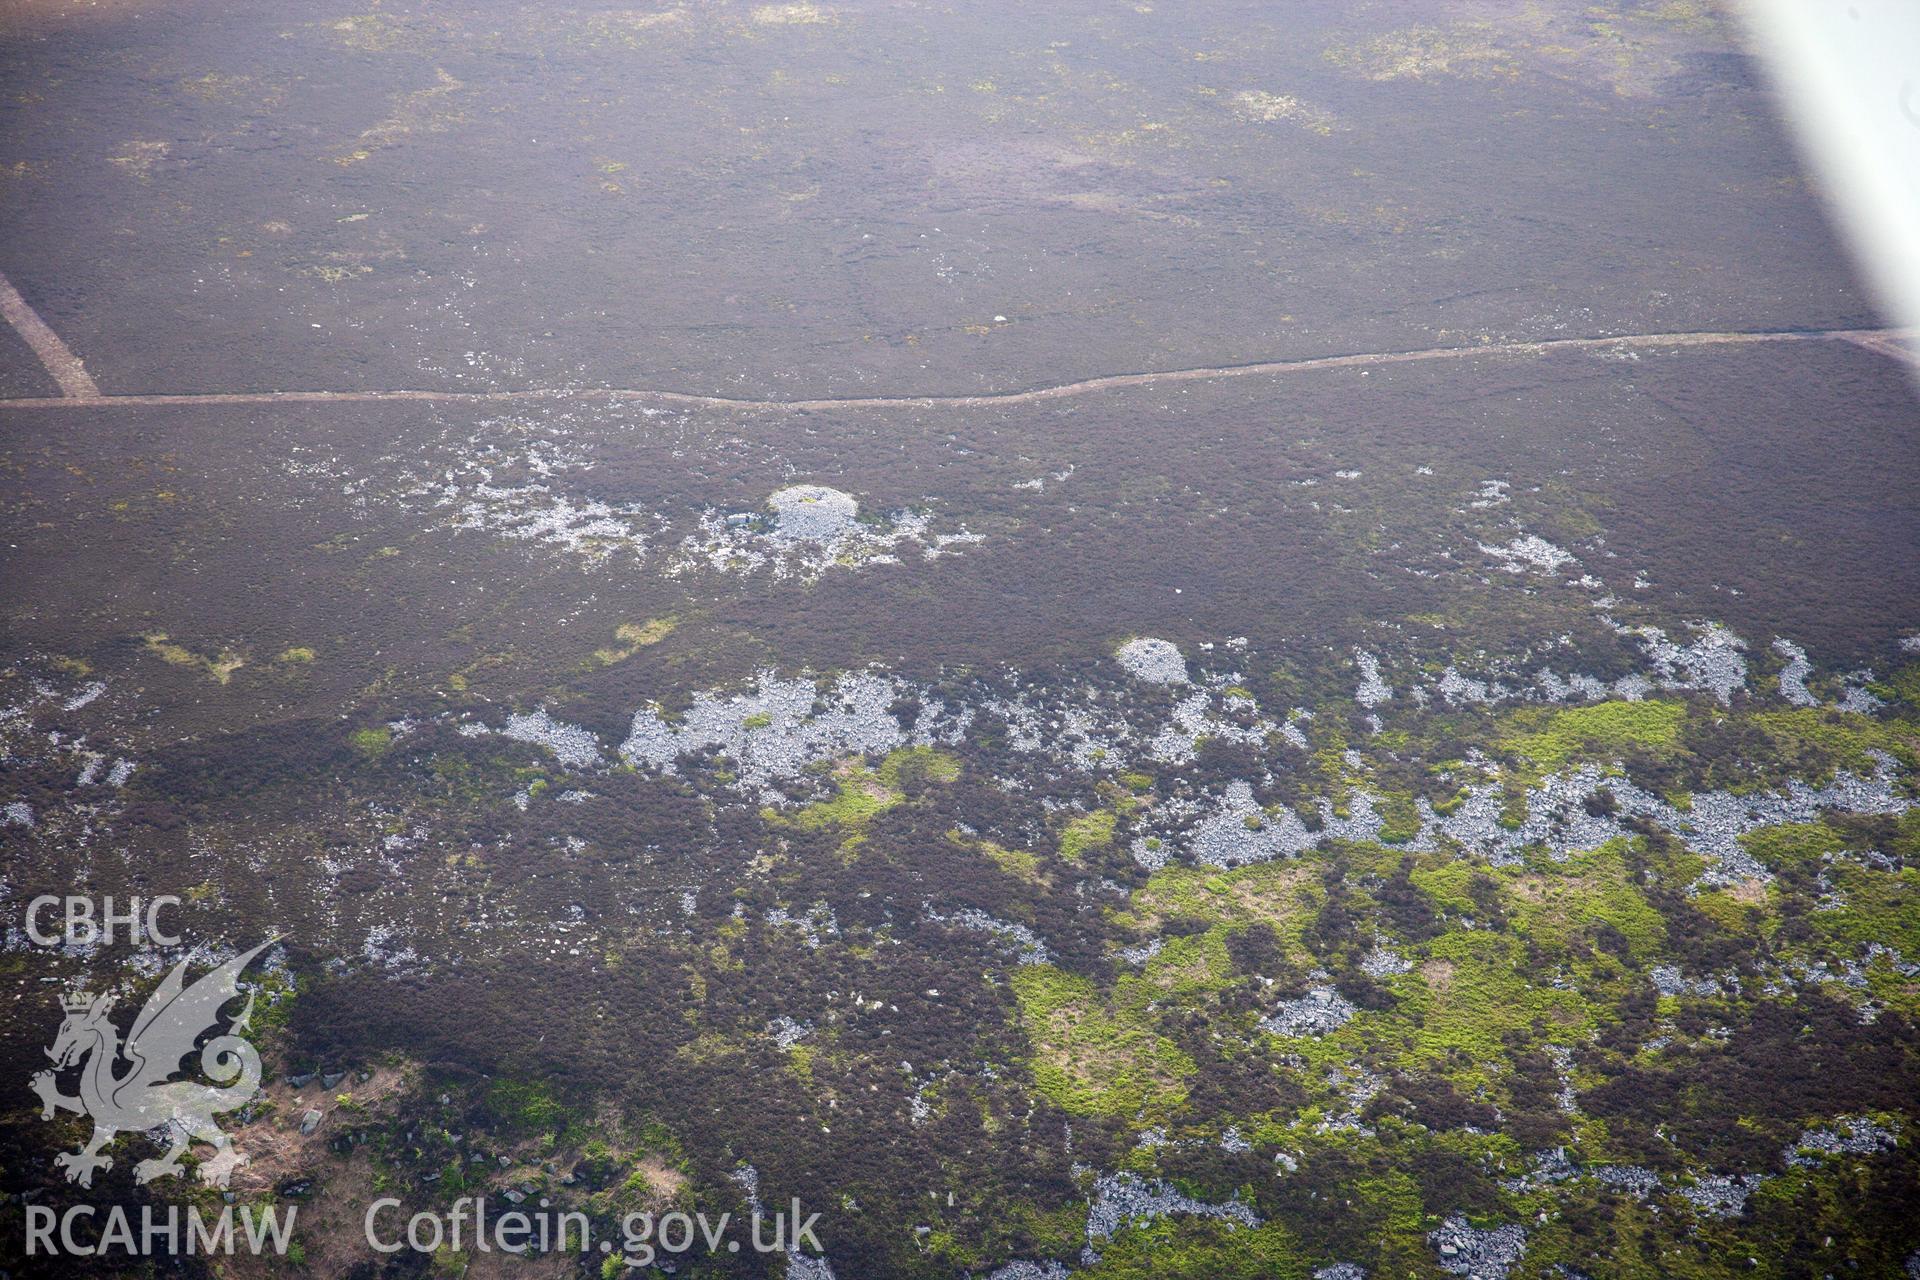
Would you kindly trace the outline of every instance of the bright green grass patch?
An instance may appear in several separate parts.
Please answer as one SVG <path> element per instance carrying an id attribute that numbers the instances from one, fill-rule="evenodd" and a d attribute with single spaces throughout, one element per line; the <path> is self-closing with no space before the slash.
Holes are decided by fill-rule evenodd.
<path id="1" fill-rule="evenodd" d="M 1383 843 L 1395 845 L 1406 843 L 1418 835 L 1422 826 L 1422 819 L 1412 794 L 1393 792 L 1385 796 L 1378 809 L 1383 820 L 1379 838 Z"/>
<path id="2" fill-rule="evenodd" d="M 1836 768 L 1869 773 L 1875 766 L 1870 753 L 1878 749 L 1894 756 L 1911 767 L 1920 767 L 1920 734 L 1911 726 L 1823 708 L 1797 708 L 1789 710 L 1755 713 L 1750 722 L 1773 740 L 1787 766 L 1808 779 L 1824 776 Z"/>
<path id="3" fill-rule="evenodd" d="M 390 749 L 393 741 L 391 731 L 384 727 L 370 727 L 354 731 L 349 736 L 349 740 L 353 748 L 369 760 L 378 759 Z"/>
<path id="4" fill-rule="evenodd" d="M 991 841 L 981 841 L 978 849 L 1007 874 L 1026 881 L 1037 881 L 1041 878 L 1042 858 L 1030 852 L 1006 848 Z"/>
<path id="5" fill-rule="evenodd" d="M 1910 711 L 1920 711 L 1920 662 L 1914 662 L 1904 666 L 1876 685 L 1875 690 L 1881 697 L 1905 705 Z"/>
<path id="6" fill-rule="evenodd" d="M 1146 963 L 1139 975 L 1123 977 L 1116 986 L 1116 1003 L 1131 1007 L 1168 993 L 1188 997 L 1219 990 L 1227 985 L 1232 971 L 1231 958 L 1226 946 L 1226 937 L 1231 930 L 1225 926 L 1216 926 L 1201 934 L 1165 939 L 1161 950 Z M 1151 988 L 1150 996 L 1140 988 Z"/>
<path id="7" fill-rule="evenodd" d="M 1624 935 L 1632 955 L 1643 962 L 1656 956 L 1666 937 L 1665 920 L 1632 882 L 1624 858 L 1627 841 L 1618 839 L 1561 863 L 1548 863 L 1508 879 L 1501 899 L 1522 934 L 1538 942 L 1554 942 L 1564 946 L 1604 925 Z"/>
<path id="8" fill-rule="evenodd" d="M 1844 848 L 1844 839 L 1838 831 L 1822 822 L 1803 824 L 1783 824 L 1759 828 L 1738 837 L 1742 847 L 1770 869 L 1780 871 L 1797 864 L 1818 861 L 1824 855 Z"/>
<path id="9" fill-rule="evenodd" d="M 555 1133 L 566 1125 L 567 1111 L 548 1084 L 539 1081 L 501 1078 L 491 1082 L 486 1098 L 486 1110 L 496 1122 L 512 1134 Z"/>
<path id="10" fill-rule="evenodd" d="M 833 797 L 806 805 L 789 815 L 782 815 L 772 810 L 763 810 L 763 816 L 774 822 L 787 824 L 805 830 L 832 828 L 855 830 L 865 826 L 875 816 L 898 803 L 903 798 L 897 791 L 885 785 L 877 772 L 850 761 L 837 770 L 836 793 Z"/>
<path id="11" fill-rule="evenodd" d="M 1300 861 L 1272 861 L 1223 872 L 1207 868 L 1170 866 L 1157 872 L 1131 896 L 1130 910 L 1119 915 L 1118 922 L 1138 928 L 1175 917 L 1197 917 L 1224 923 L 1247 924 L 1259 921 L 1269 924 L 1289 949 L 1302 949 L 1302 933 L 1325 896 L 1314 868 Z"/>
<path id="12" fill-rule="evenodd" d="M 618 645 L 596 650 L 593 655 L 593 663 L 602 666 L 614 665 L 627 659 L 643 648 L 658 644 L 669 636 L 677 627 L 677 620 L 670 616 L 637 623 L 622 623 L 615 630 Z"/>
<path id="13" fill-rule="evenodd" d="M 173 642 L 163 632 L 144 636 L 147 651 L 171 665 L 196 668 L 220 684 L 228 684 L 234 672 L 247 665 L 244 658 L 230 650 L 223 649 L 217 657 L 206 657 Z"/>
<path id="14" fill-rule="evenodd" d="M 1061 856 L 1077 861 L 1090 851 L 1112 845 L 1117 815 L 1111 811 L 1102 810 L 1075 818 L 1061 833 L 1059 845 Z"/>
<path id="15" fill-rule="evenodd" d="M 904 777 L 917 777 L 931 782 L 950 783 L 958 779 L 961 768 L 958 757 L 931 747 L 916 746 L 892 751 L 882 763 L 878 771 L 880 779 L 888 788 L 899 789 Z"/>
<path id="16" fill-rule="evenodd" d="M 1611 758 L 1633 750 L 1663 754 L 1676 748 L 1687 713 L 1685 703 L 1669 700 L 1637 701 L 1609 701 L 1590 706 L 1551 710 L 1528 708 L 1513 712 L 1507 729 L 1498 737 L 1498 745 L 1550 772 L 1564 767 L 1578 758 L 1604 756 Z"/>
<path id="17" fill-rule="evenodd" d="M 1430 943 L 1428 960 L 1417 970 L 1426 990 L 1391 1011 L 1385 1020 L 1396 1030 L 1405 1029 L 1408 1065 L 1439 1066 L 1455 1063 L 1492 1064 L 1505 1060 L 1505 1032 L 1529 1032 L 1537 1018 L 1549 1029 L 1551 1040 L 1572 1044 L 1589 1029 L 1593 1020 L 1585 1001 L 1577 993 L 1527 981 L 1524 948 L 1511 936 L 1482 931 L 1456 930 Z"/>
<path id="18" fill-rule="evenodd" d="M 1095 1242 L 1101 1261 L 1078 1273 L 1094 1280 L 1162 1280 L 1166 1277 L 1206 1277 L 1210 1280 L 1306 1280 L 1312 1270 L 1293 1234 L 1276 1221 L 1252 1228 L 1215 1219 L 1170 1216 L 1125 1229 L 1113 1238 Z"/>
<path id="19" fill-rule="evenodd" d="M 1415 866 L 1409 875 L 1412 883 L 1429 896 L 1439 910 L 1452 914 L 1471 915 L 1479 910 L 1469 891 L 1476 869 L 1471 863 L 1449 860 L 1443 862 L 1427 863 Z"/>
<path id="20" fill-rule="evenodd" d="M 1845 904 L 1834 910 L 1812 912 L 1807 918 L 1820 936 L 1830 941 L 1843 954 L 1854 955 L 1866 944 L 1874 941 L 1911 957 L 1920 953 L 1920 869 L 1908 866 L 1893 872 L 1876 870 L 1850 863 L 1837 863 L 1828 871 L 1832 882 Z"/>
<path id="21" fill-rule="evenodd" d="M 1146 1024 L 1141 1011 L 1114 1008 L 1104 1003 L 1092 981 L 1048 965 L 1022 966 L 1010 980 L 1033 1051 L 1030 1065 L 1037 1089 L 1052 1101 L 1073 1114 L 1119 1118 L 1163 1118 L 1185 1104 L 1185 1079 L 1196 1069 L 1193 1060 Z"/>
<path id="22" fill-rule="evenodd" d="M 836 793 L 832 798 L 807 805 L 787 816 L 772 810 L 762 810 L 766 820 L 812 831 L 831 827 L 856 832 L 879 814 L 903 801 L 902 778 L 915 775 L 932 781 L 949 782 L 959 777 L 959 762 L 949 754 L 927 747 L 912 747 L 891 752 L 877 769 L 870 769 L 856 760 L 843 761 L 836 769 Z"/>
<path id="23" fill-rule="evenodd" d="M 1777 891 L 1760 884 L 1751 882 L 1734 889 L 1717 889 L 1698 893 L 1693 899 L 1693 906 L 1727 933 L 1739 935 L 1765 936 L 1771 934 L 1778 922 L 1775 906 Z"/>

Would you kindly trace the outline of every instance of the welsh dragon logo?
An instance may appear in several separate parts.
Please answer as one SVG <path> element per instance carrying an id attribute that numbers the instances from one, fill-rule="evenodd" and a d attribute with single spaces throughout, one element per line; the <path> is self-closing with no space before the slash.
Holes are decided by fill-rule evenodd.
<path id="1" fill-rule="evenodd" d="M 277 939 L 270 939 L 186 986 L 186 959 L 175 966 L 141 1008 L 124 1043 L 108 1017 L 114 996 L 63 995 L 64 1020 L 48 1053 L 56 1067 L 37 1073 L 30 1084 L 42 1101 L 41 1119 L 51 1120 L 60 1109 L 91 1117 L 95 1130 L 78 1151 L 60 1153 L 54 1160 L 71 1182 L 90 1187 L 94 1173 L 113 1162 L 100 1151 L 121 1131 L 150 1133 L 168 1146 L 161 1157 L 140 1161 L 134 1169 L 137 1183 L 180 1173 L 180 1158 L 193 1140 L 213 1145 L 217 1154 L 199 1167 L 202 1180 L 224 1188 L 239 1158 L 213 1116 L 239 1108 L 256 1094 L 261 1076 L 260 1055 L 242 1036 L 252 1013 L 253 995 L 226 1033 L 215 1036 L 200 1049 L 200 1068 L 216 1085 L 173 1079 L 203 1033 L 219 1026 L 222 1008 L 238 995 L 238 978 L 250 962 Z M 59 1093 L 57 1074 L 80 1065 L 79 1092 L 75 1097 Z"/>

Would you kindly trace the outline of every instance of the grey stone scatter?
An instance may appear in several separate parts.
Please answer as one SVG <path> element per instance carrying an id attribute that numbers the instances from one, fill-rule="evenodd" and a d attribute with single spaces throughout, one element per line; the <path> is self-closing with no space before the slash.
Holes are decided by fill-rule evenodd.
<path id="1" fill-rule="evenodd" d="M 837 1280 L 835 1273 L 826 1257 L 815 1257 L 790 1249 L 787 1254 L 787 1280 Z"/>
<path id="2" fill-rule="evenodd" d="M 1412 969 L 1412 962 L 1388 946 L 1376 942 L 1375 946 L 1360 962 L 1360 967 L 1368 976 L 1378 980 L 1406 973 Z"/>
<path id="3" fill-rule="evenodd" d="M 1710 691 L 1724 705 L 1730 704 L 1733 693 L 1745 689 L 1747 665 L 1740 652 L 1746 646 L 1734 633 L 1716 623 L 1694 625 L 1697 638 L 1691 645 L 1682 646 L 1668 639 L 1665 632 L 1655 627 L 1627 628 L 1620 631 L 1638 640 L 1657 674 L 1660 685 L 1669 689 Z"/>
<path id="4" fill-rule="evenodd" d="M 500 734 L 508 738 L 544 747 L 566 766 L 579 769 L 596 767 L 601 761 L 598 740 L 586 729 L 555 720 L 542 708 L 534 712 L 511 715 Z"/>
<path id="5" fill-rule="evenodd" d="M 1702 1215 L 1719 1218 L 1736 1217 L 1743 1213 L 1748 1197 L 1766 1181 L 1766 1174 L 1729 1175 L 1719 1174 L 1700 1177 L 1691 1183 L 1676 1187 L 1677 1194 Z"/>
<path id="6" fill-rule="evenodd" d="M 1509 1192 L 1524 1193 L 1547 1185 L 1561 1183 L 1577 1177 L 1580 1171 L 1568 1156 L 1563 1146 L 1537 1153 L 1529 1158 L 1529 1169 L 1523 1174 L 1500 1180 L 1500 1186 Z"/>
<path id="7" fill-rule="evenodd" d="M 963 530 L 935 535 L 930 512 L 908 509 L 893 511 L 880 521 L 862 521 L 854 496 L 823 485 L 804 484 L 785 487 L 768 495 L 766 516 L 709 510 L 700 518 L 699 531 L 683 539 L 677 556 L 665 571 L 674 578 L 699 570 L 740 574 L 768 568 L 775 577 L 798 577 L 812 581 L 831 569 L 900 563 L 900 553 L 917 547 L 923 559 L 937 558 L 956 545 L 983 541 L 982 537 Z"/>
<path id="8" fill-rule="evenodd" d="M 1339 1262 L 1318 1269 L 1313 1274 L 1313 1280 L 1366 1280 L 1368 1274 L 1364 1268 L 1357 1264 L 1349 1262 Z"/>
<path id="9" fill-rule="evenodd" d="M 1330 986 L 1322 985 L 1314 988 L 1299 998 L 1281 1003 L 1272 1014 L 1260 1021 L 1260 1028 L 1282 1036 L 1322 1036 L 1335 1030 L 1349 1022 L 1357 1011 L 1355 1006 Z"/>
<path id="10" fill-rule="evenodd" d="M 1157 871 L 1165 867 L 1171 861 L 1173 849 L 1166 841 L 1153 837 L 1135 837 L 1129 846 L 1131 855 L 1140 866 L 1149 871 Z"/>
<path id="11" fill-rule="evenodd" d="M 1778 676 L 1780 694 L 1791 704 L 1804 707 L 1817 706 L 1819 701 L 1806 686 L 1805 679 L 1812 671 L 1812 665 L 1804 651 L 1798 646 L 1784 638 L 1776 638 L 1771 646 L 1774 652 L 1789 660 Z"/>
<path id="12" fill-rule="evenodd" d="M 124 758 L 115 760 L 108 772 L 106 780 L 109 786 L 116 788 L 124 787 L 137 768 L 135 762 Z"/>
<path id="13" fill-rule="evenodd" d="M 1581 673 L 1571 673 L 1564 679 L 1550 669 L 1543 668 L 1536 674 L 1535 681 L 1543 696 L 1549 701 L 1557 703 L 1576 700 L 1595 701 L 1605 699 L 1609 693 L 1609 687 L 1597 678 Z"/>
<path id="14" fill-rule="evenodd" d="M 1711 978 L 1687 979 L 1675 965 L 1658 965 L 1650 971 L 1649 977 L 1658 994 L 1665 997 L 1675 997 L 1686 995 L 1706 997 L 1722 994 L 1722 988 L 1719 982 Z"/>
<path id="15" fill-rule="evenodd" d="M 1612 687 L 1615 695 L 1626 701 L 1633 702 L 1643 700 L 1652 693 L 1655 687 L 1651 679 L 1641 673 L 1633 673 L 1616 680 Z"/>
<path id="16" fill-rule="evenodd" d="M 34 811 L 30 805 L 22 801 L 8 802 L 0 812 L 0 826 L 20 826 L 30 828 L 35 825 Z"/>
<path id="17" fill-rule="evenodd" d="M 1591 1168 L 1592 1175 L 1601 1185 L 1643 1199 L 1660 1188 L 1661 1182 L 1659 1175 L 1644 1167 L 1627 1165 L 1602 1165 Z"/>
<path id="18" fill-rule="evenodd" d="M 1856 714 L 1872 714 L 1884 705 L 1884 701 L 1865 686 L 1874 678 L 1870 671 L 1851 673 L 1836 705 L 1838 710 Z"/>
<path id="19" fill-rule="evenodd" d="M 629 763 L 672 773 L 679 755 L 715 747 L 731 761 L 741 786 L 759 789 L 770 804 L 782 799 L 768 788 L 772 781 L 798 777 L 815 761 L 855 753 L 883 753 L 913 742 L 926 744 L 954 741 L 971 718 L 970 712 L 948 719 L 943 703 L 927 703 L 909 736 L 888 709 L 904 687 L 891 679 L 871 672 L 845 673 L 824 689 L 807 679 L 782 680 L 772 671 L 761 671 L 750 689 L 736 693 L 702 691 L 679 722 L 671 725 L 654 707 L 638 710 L 619 753 Z"/>
<path id="20" fill-rule="evenodd" d="M 1361 707 L 1372 710 L 1393 697 L 1392 687 L 1383 680 L 1378 659 L 1372 654 L 1356 649 L 1354 658 L 1361 677 L 1355 693 L 1355 700 Z"/>
<path id="21" fill-rule="evenodd" d="M 1455 667 L 1448 665 L 1436 687 L 1447 705 L 1456 706 L 1470 703 L 1479 704 L 1489 704 L 1504 700 L 1511 692 L 1497 683 L 1477 680 L 1464 676 Z"/>
<path id="22" fill-rule="evenodd" d="M 987 699 L 977 709 L 1006 719 L 1009 745 L 1018 752 L 1045 755 L 1055 762 L 1089 771 L 1102 768 L 1120 769 L 1138 744 L 1131 727 L 1113 707 L 1101 704 L 1099 693 L 1088 695 L 1049 689 L 1043 691 L 1021 690 L 1012 697 Z"/>
<path id="23" fill-rule="evenodd" d="M 767 505 L 774 513 L 773 530 L 778 539 L 826 545 L 834 545 L 858 532 L 858 503 L 851 495 L 821 485 L 798 485 L 779 490 L 768 496 Z"/>
<path id="24" fill-rule="evenodd" d="M 1570 1049 L 1562 1045 L 1548 1045 L 1545 1051 L 1553 1062 L 1560 1081 L 1560 1088 L 1556 1095 L 1556 1105 L 1563 1114 L 1572 1115 L 1577 1114 L 1577 1097 L 1572 1085 L 1573 1056 Z"/>
<path id="25" fill-rule="evenodd" d="M 79 710 L 95 700 L 105 692 L 108 684 L 104 681 L 93 681 L 65 700 L 62 704 L 63 710 L 70 711 Z"/>
<path id="26" fill-rule="evenodd" d="M 1331 1114 L 1317 1123 L 1316 1131 L 1320 1133 L 1346 1132 L 1364 1136 L 1375 1132 L 1361 1122 L 1360 1113 L 1380 1092 L 1386 1082 L 1384 1077 L 1363 1067 L 1335 1067 L 1327 1074 L 1327 1083 L 1339 1091 L 1347 1110 Z"/>
<path id="27" fill-rule="evenodd" d="M 1830 1125 L 1806 1130 L 1797 1140 L 1783 1151 L 1783 1158 L 1790 1167 L 1818 1167 L 1822 1156 L 1857 1155 L 1872 1155 L 1897 1145 L 1899 1129 L 1884 1126 L 1865 1116 L 1840 1117 Z"/>
<path id="28" fill-rule="evenodd" d="M 1218 1218 L 1249 1227 L 1260 1226 L 1260 1220 L 1250 1207 L 1238 1201 L 1216 1204 L 1200 1201 L 1184 1195 L 1159 1179 L 1148 1181 L 1126 1171 L 1096 1178 L 1094 1197 L 1090 1204 L 1086 1225 L 1088 1243 L 1109 1238 L 1128 1225 L 1149 1222 L 1164 1216 L 1182 1215 Z"/>
<path id="29" fill-rule="evenodd" d="M 1255 801 L 1249 782 L 1238 780 L 1229 783 L 1214 812 L 1193 825 L 1183 842 L 1196 863 L 1226 868 L 1297 856 L 1328 839 L 1375 840 L 1384 822 L 1375 810 L 1372 796 L 1361 791 L 1351 798 L 1348 817 L 1337 816 L 1330 801 L 1322 798 L 1318 803 L 1323 828 L 1317 832 L 1309 831 L 1299 816 L 1287 808 L 1270 814 Z"/>
<path id="30" fill-rule="evenodd" d="M 1051 954 L 1045 944 L 1034 931 L 1024 925 L 1000 920 L 976 908 L 964 908 L 955 912 L 944 914 L 930 910 L 926 914 L 929 920 L 970 930 L 992 934 L 1016 944 L 1019 951 L 1017 962 L 1022 965 L 1048 963 Z"/>
<path id="31" fill-rule="evenodd" d="M 840 936 L 840 929 L 834 912 L 829 904 L 820 900 L 803 915 L 796 915 L 781 907 L 769 908 L 765 914 L 766 923 L 772 927 L 795 926 L 803 932 L 806 946 L 815 951 L 829 939 Z"/>
<path id="32" fill-rule="evenodd" d="M 1214 704 L 1217 697 L 1230 707 L 1245 711 L 1254 708 L 1249 700 L 1237 697 L 1228 698 L 1201 689 L 1184 698 L 1175 705 L 1166 727 L 1156 734 L 1148 745 L 1147 754 L 1154 759 L 1168 763 L 1183 763 L 1193 759 L 1200 739 L 1209 738 L 1263 746 L 1270 735 L 1280 731 L 1280 725 L 1259 716 L 1251 726 L 1244 726 L 1214 713 Z"/>
<path id="33" fill-rule="evenodd" d="M 1647 677 L 1636 673 L 1611 686 L 1593 676 L 1577 672 L 1564 675 L 1545 667 L 1535 672 L 1530 682 L 1507 684 L 1491 675 L 1481 678 L 1468 675 L 1450 664 L 1433 685 L 1432 691 L 1448 706 L 1493 705 L 1515 700 L 1546 703 L 1591 702 L 1618 695 L 1636 701 L 1655 686 Z M 1415 701 L 1424 706 L 1431 695 L 1426 687 L 1416 685 L 1412 692 Z"/>
<path id="34" fill-rule="evenodd" d="M 1506 572 L 1517 574 L 1529 572 L 1552 574 L 1575 562 L 1575 556 L 1538 535 L 1522 533 L 1500 547 L 1478 542 L 1478 549 L 1485 555 L 1500 562 Z"/>
<path id="35" fill-rule="evenodd" d="M 1056 1261 L 1038 1262 L 1018 1260 L 1008 1263 L 990 1273 L 986 1280 L 1065 1280 L 1070 1274 L 1068 1268 Z"/>
<path id="36" fill-rule="evenodd" d="M 767 1034 L 782 1051 L 791 1049 L 812 1034 L 814 1027 L 811 1022 L 798 1021 L 790 1017 L 782 1015 L 771 1020 L 767 1026 Z"/>
<path id="37" fill-rule="evenodd" d="M 534 542 L 579 558 L 589 567 L 599 567 L 623 549 L 636 561 L 646 557 L 650 526 L 659 526 L 659 518 L 637 506 L 573 497 L 560 490 L 569 474 L 584 475 L 593 467 L 587 454 L 529 420 L 506 418 L 482 422 L 476 434 L 454 445 L 451 463 L 430 479 L 409 472 L 402 475 L 393 496 L 404 506 L 423 504 L 452 513 L 450 524 L 455 530 L 488 532 L 506 539 Z M 366 489 L 366 478 L 348 484 L 348 492 Z M 364 506 L 364 493 L 355 501 Z"/>
<path id="38" fill-rule="evenodd" d="M 1526 1231 L 1517 1224 L 1508 1224 L 1489 1230 L 1474 1229 L 1463 1216 L 1455 1214 L 1426 1237 L 1438 1256 L 1438 1263 L 1442 1270 L 1474 1280 L 1503 1280 L 1525 1253 Z"/>
<path id="39" fill-rule="evenodd" d="M 1862 968 L 1868 967 L 1877 961 L 1884 959 L 1889 968 L 1902 977 L 1909 978 L 1920 976 L 1920 962 L 1908 962 L 1901 951 L 1877 941 L 1868 941 L 1863 949 L 1864 960 Z M 1890 866 L 1881 869 L 1891 870 Z"/>
<path id="40" fill-rule="evenodd" d="M 382 922 L 370 929 L 364 941 L 362 950 L 367 959 L 389 970 L 400 971 L 415 965 L 420 961 L 416 951 L 402 939 L 397 928 L 391 924 Z"/>
<path id="41" fill-rule="evenodd" d="M 1796 706 L 1809 707 L 1824 705 L 1807 687 L 1804 680 L 1812 672 L 1812 665 L 1804 651 L 1784 638 L 1773 641 L 1772 650 L 1789 660 L 1779 677 L 1780 692 L 1785 699 Z M 1874 678 L 1870 669 L 1847 673 L 1841 696 L 1833 706 L 1842 711 L 1857 714 L 1871 714 L 1885 704 L 1868 686 Z"/>
<path id="42" fill-rule="evenodd" d="M 1133 677 L 1147 683 L 1171 685 L 1188 683 L 1189 675 L 1185 660 L 1177 646 L 1166 640 L 1148 637 L 1132 639 L 1116 652 L 1116 660 Z"/>
<path id="43" fill-rule="evenodd" d="M 759 1213 L 762 1207 L 759 1192 L 759 1180 L 756 1167 L 749 1163 L 744 1163 L 729 1174 L 729 1178 L 741 1187 L 747 1198 L 750 1213 Z"/>
<path id="44" fill-rule="evenodd" d="M 1864 990 L 1870 985 L 1864 966 L 1856 960 L 1848 959 L 1843 961 L 1838 972 L 1823 960 L 1812 961 L 1798 960 L 1783 967 L 1778 976 L 1762 989 L 1769 995 L 1778 995 L 1787 993 L 1806 983 L 1835 984 L 1854 990 Z"/>
<path id="45" fill-rule="evenodd" d="M 645 556 L 648 535 L 640 524 L 646 513 L 633 507 L 617 508 L 593 498 L 577 501 L 555 493 L 546 485 L 496 486 L 482 479 L 468 491 L 472 496 L 462 503 L 452 526 L 457 529 L 491 531 L 511 539 L 534 541 L 576 555 L 592 567 L 606 562 L 618 548 L 625 548 L 637 558 Z"/>
<path id="46" fill-rule="evenodd" d="M 1597 764 L 1551 776 L 1527 792 L 1527 816 L 1516 830 L 1500 825 L 1503 794 L 1495 781 L 1469 788 L 1468 798 L 1447 815 L 1437 815 L 1424 800 L 1419 803 L 1424 825 L 1408 847 L 1422 852 L 1438 849 L 1442 838 L 1460 844 L 1499 865 L 1516 865 L 1527 847 L 1541 845 L 1557 857 L 1594 848 L 1626 833 L 1622 818 L 1644 818 L 1682 838 L 1688 847 L 1714 861 L 1700 882 L 1707 885 L 1770 879 L 1770 872 L 1739 845 L 1741 836 L 1761 827 L 1814 821 L 1822 811 L 1898 815 L 1915 803 L 1897 789 L 1897 764 L 1890 755 L 1874 752 L 1876 771 L 1870 779 L 1842 770 L 1829 785 L 1817 788 L 1793 779 L 1779 792 L 1739 795 L 1723 792 L 1693 793 L 1685 810 L 1623 779 L 1605 777 Z M 1584 802 L 1603 789 L 1611 792 L 1617 810 L 1612 814 L 1588 814 Z"/>

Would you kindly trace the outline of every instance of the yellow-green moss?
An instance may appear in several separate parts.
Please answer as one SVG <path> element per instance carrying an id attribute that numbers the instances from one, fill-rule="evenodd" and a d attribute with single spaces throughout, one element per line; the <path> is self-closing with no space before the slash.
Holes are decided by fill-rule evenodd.
<path id="1" fill-rule="evenodd" d="M 1497 741 L 1499 746 L 1549 772 L 1566 766 L 1577 758 L 1595 756 L 1615 757 L 1635 750 L 1659 754 L 1672 751 L 1678 744 L 1687 709 L 1684 703 L 1668 700 L 1612 701 L 1589 706 L 1552 710 L 1528 708 L 1515 711 Z"/>
<path id="2" fill-rule="evenodd" d="M 1022 966 L 1010 980 L 1032 1049 L 1031 1068 L 1037 1089 L 1057 1105 L 1072 1114 L 1120 1118 L 1165 1117 L 1185 1102 L 1185 1080 L 1196 1068 L 1191 1058 L 1149 1026 L 1144 1007 L 1120 1008 L 1105 1002 L 1091 980 L 1048 965 Z"/>
<path id="3" fill-rule="evenodd" d="M 349 735 L 349 740 L 356 751 L 369 759 L 376 759 L 383 755 L 392 747 L 392 734 L 387 728 L 377 726 L 358 730 Z"/>
<path id="4" fill-rule="evenodd" d="M 1112 811 L 1102 810 L 1081 816 L 1071 821 L 1061 833 L 1059 845 L 1062 856 L 1077 861 L 1090 851 L 1111 845 L 1114 836 L 1116 816 Z"/>

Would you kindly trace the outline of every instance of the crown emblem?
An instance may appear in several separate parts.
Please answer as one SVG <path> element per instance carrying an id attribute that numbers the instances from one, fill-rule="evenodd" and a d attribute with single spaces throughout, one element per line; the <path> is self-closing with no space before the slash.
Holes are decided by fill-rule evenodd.
<path id="1" fill-rule="evenodd" d="M 91 1008 L 93 1001 L 91 994 L 83 990 L 61 995 L 61 1004 L 64 1010 L 70 1013 L 80 1013 L 85 1012 Z"/>

